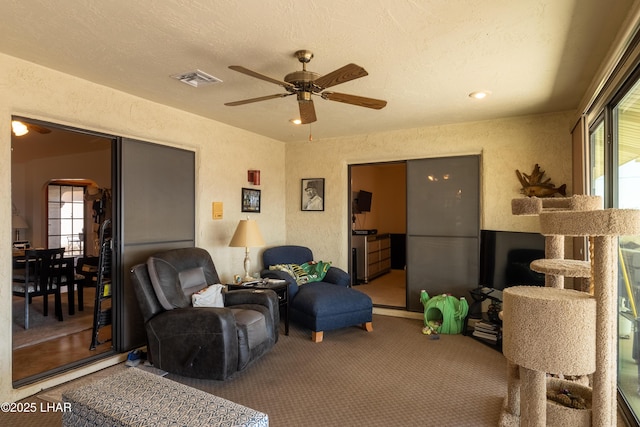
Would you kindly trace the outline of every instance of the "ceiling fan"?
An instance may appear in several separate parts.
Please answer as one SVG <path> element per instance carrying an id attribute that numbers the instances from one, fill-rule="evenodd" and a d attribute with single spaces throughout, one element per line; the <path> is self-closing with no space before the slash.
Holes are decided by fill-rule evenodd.
<path id="1" fill-rule="evenodd" d="M 306 71 L 306 65 L 313 57 L 313 52 L 306 50 L 298 50 L 294 55 L 302 64 L 302 70 L 293 72 L 285 76 L 283 81 L 277 80 L 240 66 L 235 65 L 229 66 L 230 69 L 283 87 L 288 92 L 279 94 L 270 95 L 238 101 L 225 103 L 228 106 L 235 106 L 293 95 L 297 96 L 299 107 L 301 124 L 311 123 L 317 121 L 314 104 L 311 95 L 317 95 L 324 99 L 380 110 L 387 105 L 387 101 L 335 92 L 326 91 L 324 89 L 368 75 L 365 69 L 355 64 L 351 63 L 323 76 L 311 71 Z"/>

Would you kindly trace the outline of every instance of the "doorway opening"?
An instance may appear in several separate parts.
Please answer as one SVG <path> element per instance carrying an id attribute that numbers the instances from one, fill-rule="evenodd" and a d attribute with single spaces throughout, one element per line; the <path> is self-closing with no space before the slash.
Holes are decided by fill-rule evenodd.
<path id="1" fill-rule="evenodd" d="M 19 269 L 24 266 L 17 262 L 21 250 L 65 248 L 64 256 L 74 263 L 73 280 L 62 285 L 62 322 L 53 315 L 53 298 L 49 298 L 51 305 L 48 316 L 44 316 L 44 304 L 42 296 L 31 298 L 29 313 L 29 329 L 25 328 L 24 297 L 13 297 L 12 317 L 13 385 L 19 387 L 113 354 L 110 342 L 91 351 L 95 289 L 89 286 L 79 287 L 80 273 L 76 268 L 79 259 L 96 254 L 93 236 L 99 225 L 95 223 L 95 201 L 89 190 L 99 189 L 102 195 L 112 188 L 112 153 L 116 140 L 109 136 L 20 117 L 13 117 L 12 122 L 20 122 L 23 126 L 13 125 L 22 131 L 12 133 L 11 189 L 15 236 L 21 236 L 14 244 L 14 278 L 18 277 Z M 110 329 L 103 332 L 110 337 Z"/>
<path id="2" fill-rule="evenodd" d="M 406 161 L 349 165 L 349 190 L 350 198 L 351 234 L 349 244 L 350 261 L 349 265 L 352 285 L 372 298 L 374 306 L 397 309 L 406 309 L 406 231 L 407 227 L 406 200 Z"/>

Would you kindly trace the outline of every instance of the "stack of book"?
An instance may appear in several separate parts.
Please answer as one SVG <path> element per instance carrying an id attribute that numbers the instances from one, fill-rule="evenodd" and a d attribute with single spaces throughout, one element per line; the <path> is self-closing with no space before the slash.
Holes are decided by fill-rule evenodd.
<path id="1" fill-rule="evenodd" d="M 482 321 L 477 322 L 474 329 L 473 336 L 490 342 L 495 344 L 501 339 L 500 326 L 496 324 L 484 320 L 480 320 Z"/>

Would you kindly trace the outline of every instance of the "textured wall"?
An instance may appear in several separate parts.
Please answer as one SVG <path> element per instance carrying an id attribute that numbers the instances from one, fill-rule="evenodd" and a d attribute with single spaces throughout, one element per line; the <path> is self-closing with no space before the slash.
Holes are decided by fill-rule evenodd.
<path id="1" fill-rule="evenodd" d="M 510 216 L 510 199 L 518 196 L 519 185 L 514 169 L 530 172 L 535 163 L 539 163 L 556 184 L 567 183 L 570 188 L 570 116 L 566 113 L 416 129 L 329 140 L 323 140 L 322 135 L 314 135 L 314 142 L 289 145 L 160 105 L 4 55 L 0 55 L 0 113 L 4 120 L 0 120 L 0 221 L 0 241 L 11 242 L 11 181 L 10 116 L 14 114 L 196 151 L 196 234 L 197 244 L 210 251 L 223 279 L 227 280 L 242 269 L 243 250 L 227 246 L 239 219 L 245 216 L 240 211 L 240 188 L 247 185 L 246 170 L 261 169 L 262 213 L 250 215 L 258 221 L 268 246 L 286 243 L 307 245 L 313 248 L 317 259 L 329 260 L 344 268 L 348 265 L 348 240 L 350 229 L 347 165 L 352 164 L 441 156 L 483 153 L 483 227 L 510 230 L 537 231 L 536 219 Z M 4 401 L 15 400 L 85 373 L 87 369 L 15 391 L 11 386 L 11 309 L 10 304 L 11 250 L 8 244 L 0 247 L 0 338 L 0 396 Z M 321 177 L 325 179 L 325 212 L 301 212 L 300 207 L 300 178 Z M 211 201 L 224 201 L 224 220 L 211 221 Z M 260 251 L 253 249 L 251 255 L 257 268 Z"/>
<path id="2" fill-rule="evenodd" d="M 11 245 L 11 153 L 10 120 L 12 114 L 178 147 L 196 151 L 196 244 L 210 251 L 223 280 L 229 280 L 234 273 L 241 273 L 244 250 L 240 248 L 229 248 L 228 243 L 239 220 L 247 215 L 240 212 L 241 187 L 247 186 L 247 169 L 261 169 L 261 184 L 258 188 L 262 189 L 262 212 L 250 216 L 258 221 L 266 241 L 272 244 L 283 244 L 286 235 L 283 211 L 285 192 L 284 143 L 134 97 L 124 93 L 4 55 L 0 55 L 0 176 L 0 240 L 7 243 L 0 246 L 0 358 L 0 397 L 4 401 L 15 400 L 69 379 L 71 375 L 13 391 L 11 384 Z M 213 201 L 224 201 L 224 220 L 211 220 L 211 205 Z M 255 262 L 259 257 L 259 251 L 254 249 L 251 254 Z"/>
<path id="3" fill-rule="evenodd" d="M 520 184 L 515 173 L 516 169 L 529 174 L 537 162 L 557 186 L 565 183 L 571 192 L 571 145 L 570 130 L 572 125 L 570 112 L 552 114 L 405 130 L 346 138 L 322 140 L 322 135 L 314 135 L 314 142 L 287 144 L 287 181 L 293 185 L 287 186 L 287 242 L 311 246 L 317 259 L 329 260 L 343 268 L 348 265 L 348 239 L 350 231 L 350 220 L 348 216 L 348 165 L 373 162 L 471 154 L 482 154 L 482 193 L 481 228 L 516 231 L 538 231 L 538 219 L 529 217 L 516 217 L 511 214 L 511 199 L 519 196 Z M 299 179 L 309 177 L 325 177 L 325 211 L 309 213 L 300 211 Z"/>

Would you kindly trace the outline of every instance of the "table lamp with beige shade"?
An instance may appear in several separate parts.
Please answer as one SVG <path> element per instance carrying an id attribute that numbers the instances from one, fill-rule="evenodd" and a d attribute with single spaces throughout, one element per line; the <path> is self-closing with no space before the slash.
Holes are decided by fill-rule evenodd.
<path id="1" fill-rule="evenodd" d="M 245 275 L 242 281 L 251 281 L 255 279 L 250 276 L 250 270 L 251 262 L 249 252 L 249 247 L 261 247 L 265 246 L 265 242 L 261 234 L 260 230 L 256 221 L 252 220 L 248 218 L 240 221 L 229 244 L 230 247 L 244 247 L 246 252 L 245 251 L 244 265 Z"/>

